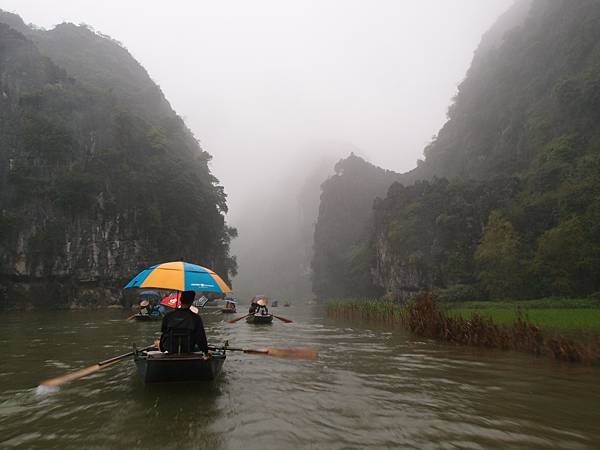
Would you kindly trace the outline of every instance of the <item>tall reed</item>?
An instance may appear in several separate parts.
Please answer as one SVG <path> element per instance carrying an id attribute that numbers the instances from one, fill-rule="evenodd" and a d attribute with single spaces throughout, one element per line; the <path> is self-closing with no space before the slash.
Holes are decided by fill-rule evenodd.
<path id="1" fill-rule="evenodd" d="M 516 319 L 510 324 L 497 324 L 490 317 L 475 313 L 469 318 L 451 315 L 440 309 L 429 292 L 421 295 L 404 308 L 395 302 L 375 299 L 333 300 L 327 303 L 327 312 L 330 317 L 356 320 L 373 321 L 395 325 L 402 325 L 416 335 L 463 345 L 512 350 L 540 355 L 547 355 L 561 361 L 580 362 L 592 364 L 600 364 L 600 337 L 580 339 L 565 337 L 559 334 L 545 334 L 540 328 L 529 322 L 522 310 L 517 309 Z"/>
<path id="2" fill-rule="evenodd" d="M 327 304 L 327 313 L 329 317 L 335 318 L 355 320 L 374 321 L 380 323 L 393 324 L 400 323 L 403 319 L 403 309 L 399 304 L 389 301 L 378 299 L 352 299 L 348 300 L 340 299 L 330 300 Z"/>
<path id="3" fill-rule="evenodd" d="M 426 293 L 417 298 L 408 308 L 405 323 L 410 331 L 420 336 L 438 339 L 459 344 L 526 352 L 538 355 L 546 354 L 558 360 L 596 364 L 600 364 L 600 338 L 577 340 L 559 335 L 544 336 L 543 332 L 536 326 L 530 323 L 522 312 L 518 310 L 516 320 L 510 325 L 498 325 L 490 318 L 476 313 L 468 319 L 458 316 L 453 317 L 440 310 L 430 294 Z"/>

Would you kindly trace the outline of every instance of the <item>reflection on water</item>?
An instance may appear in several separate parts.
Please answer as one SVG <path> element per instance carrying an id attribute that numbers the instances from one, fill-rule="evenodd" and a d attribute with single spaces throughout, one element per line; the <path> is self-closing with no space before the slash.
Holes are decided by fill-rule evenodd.
<path id="1" fill-rule="evenodd" d="M 328 448 L 598 448 L 600 437 L 600 369 L 565 365 L 514 353 L 489 352 L 422 341 L 399 331 L 324 318 L 321 309 L 285 308 L 294 324 L 277 322 L 269 326 L 251 325 L 244 321 L 228 325 L 218 309 L 204 309 L 204 319 L 212 344 L 228 339 L 233 347 L 296 346 L 317 347 L 321 356 L 314 362 L 229 353 L 221 378 L 212 383 L 143 386 L 132 362 L 127 361 L 49 394 L 36 391 L 39 381 L 130 350 L 132 342 L 147 346 L 159 333 L 160 323 L 126 323 L 124 311 L 12 313 L 0 330 L 0 345 L 6 351 L 0 367 L 0 448 L 182 448 L 199 449 Z"/>

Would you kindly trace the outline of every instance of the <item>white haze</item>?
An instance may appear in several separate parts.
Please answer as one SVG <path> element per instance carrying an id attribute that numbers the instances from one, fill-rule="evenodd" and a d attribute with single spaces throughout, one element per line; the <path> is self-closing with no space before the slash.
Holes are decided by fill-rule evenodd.
<path id="1" fill-rule="evenodd" d="M 64 21 L 86 24 L 120 41 L 148 71 L 207 151 L 213 155 L 212 169 L 229 194 L 229 221 L 241 231 L 237 248 L 255 236 L 243 232 L 251 229 L 252 216 L 264 214 L 275 189 L 280 197 L 289 173 L 299 173 L 329 148 L 336 159 L 340 148 L 356 146 L 362 155 L 379 166 L 401 172 L 412 169 L 425 146 L 444 123 L 446 111 L 465 73 L 483 33 L 513 0 L 381 0 L 293 1 L 275 0 L 190 1 L 139 0 L 0 0 L 0 8 L 20 14 L 25 21 L 47 28 Z"/>

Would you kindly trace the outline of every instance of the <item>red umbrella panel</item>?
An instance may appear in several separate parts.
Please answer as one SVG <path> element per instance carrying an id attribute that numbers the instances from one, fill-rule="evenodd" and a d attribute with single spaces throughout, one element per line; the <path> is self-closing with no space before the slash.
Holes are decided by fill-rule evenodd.
<path id="1" fill-rule="evenodd" d="M 180 300 L 181 292 L 174 292 L 163 298 L 160 302 L 161 305 L 171 308 L 179 308 L 180 306 Z"/>

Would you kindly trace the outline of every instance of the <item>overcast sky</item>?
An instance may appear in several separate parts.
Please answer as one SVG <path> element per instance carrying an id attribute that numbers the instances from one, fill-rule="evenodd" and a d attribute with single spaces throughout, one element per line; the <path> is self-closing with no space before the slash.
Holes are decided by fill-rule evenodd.
<path id="1" fill-rule="evenodd" d="M 513 0 L 335 0 L 296 1 L 274 0 L 170 0 L 0 0 L 0 8 L 20 14 L 26 22 L 49 28 L 63 21 L 86 23 L 122 42 L 150 73 L 205 148 L 214 156 L 212 168 L 230 196 L 230 220 L 235 224 L 245 205 L 256 201 L 286 172 L 301 156 L 325 149 L 329 141 L 354 145 L 375 164 L 401 172 L 413 168 L 424 147 L 445 121 L 446 110 L 484 32 Z"/>

